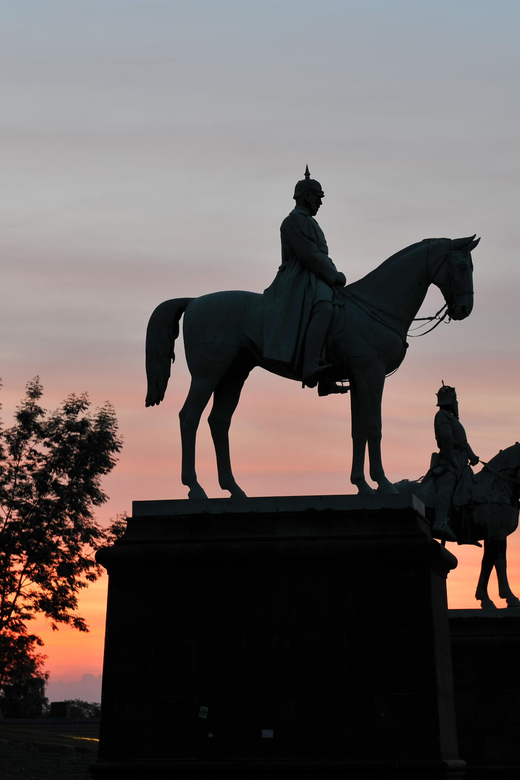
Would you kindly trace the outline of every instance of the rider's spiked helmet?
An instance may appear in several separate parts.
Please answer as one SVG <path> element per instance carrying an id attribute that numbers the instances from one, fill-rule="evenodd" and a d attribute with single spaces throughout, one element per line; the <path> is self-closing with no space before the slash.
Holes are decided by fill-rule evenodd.
<path id="1" fill-rule="evenodd" d="M 297 182 L 293 197 L 295 199 L 303 195 L 308 192 L 316 192 L 320 197 L 324 197 L 324 193 L 320 183 L 316 180 L 310 178 L 310 173 L 307 165 L 306 164 L 305 178 Z"/>
<path id="2" fill-rule="evenodd" d="M 456 388 L 445 385 L 443 380 L 442 386 L 437 393 L 437 406 L 441 407 L 444 406 L 451 406 L 457 403 L 457 397 L 455 389 Z"/>

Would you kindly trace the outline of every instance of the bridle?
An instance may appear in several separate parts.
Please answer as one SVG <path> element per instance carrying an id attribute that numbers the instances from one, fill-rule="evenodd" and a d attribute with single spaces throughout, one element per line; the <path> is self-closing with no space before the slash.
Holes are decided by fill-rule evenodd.
<path id="1" fill-rule="evenodd" d="M 513 484 L 516 488 L 520 487 L 520 479 L 508 475 L 495 469 L 489 465 L 490 464 L 481 460 L 480 459 L 480 463 L 484 466 L 482 467 L 489 472 L 495 477 L 504 481 Z M 519 468 L 518 463 L 515 467 L 511 467 L 514 471 L 518 472 Z"/>
<path id="2" fill-rule="evenodd" d="M 430 268 L 431 260 L 431 242 L 435 239 L 430 239 L 428 243 L 428 253 L 427 262 L 428 276 L 430 283 L 436 284 L 436 278 L 441 269 L 446 261 L 448 262 L 448 272 L 447 274 L 448 290 L 446 295 L 443 290 L 443 294 L 447 302 L 433 316 L 418 318 L 414 318 L 413 322 L 418 322 L 425 323 L 417 326 L 407 333 L 409 338 L 415 338 L 426 335 L 432 331 L 443 322 L 449 323 L 451 318 L 448 312 L 453 303 L 457 297 L 465 295 L 473 295 L 473 290 L 462 291 L 455 295 L 454 292 L 454 274 L 451 244 L 451 239 L 445 239 L 450 242 L 450 249 L 440 260 L 435 271 L 431 272 Z M 430 328 L 414 335 L 412 331 L 419 331 L 431 322 L 435 323 Z"/>

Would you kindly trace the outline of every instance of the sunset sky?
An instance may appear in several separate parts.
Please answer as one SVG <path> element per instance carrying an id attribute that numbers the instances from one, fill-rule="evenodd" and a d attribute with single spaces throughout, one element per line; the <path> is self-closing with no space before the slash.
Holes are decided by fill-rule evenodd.
<path id="1" fill-rule="evenodd" d="M 44 404 L 51 410 L 69 393 L 88 391 L 95 407 L 110 399 L 116 409 L 125 445 L 118 465 L 104 485 L 111 501 L 97 513 L 102 522 L 131 509 L 132 500 L 186 498 L 180 479 L 178 415 L 190 383 L 180 347 L 164 405 L 145 410 L 144 337 L 148 316 L 161 300 L 231 289 L 261 291 L 272 282 L 280 259 L 279 224 L 291 209 L 294 184 L 308 165 L 327 195 L 318 218 L 337 266 L 354 282 L 399 249 L 427 237 L 482 236 L 475 253 L 475 307 L 470 319 L 441 326 L 422 339 L 412 339 L 405 364 L 387 382 L 384 401 L 383 457 L 389 479 L 417 478 L 426 472 L 434 442 L 435 393 L 442 380 L 457 387 L 462 421 L 474 451 L 485 461 L 520 438 L 518 307 L 520 273 L 518 242 L 520 3 L 510 0 L 183 0 L 27 0 L 1 5 L 2 194 L 0 242 L 3 269 L 1 290 L 3 417 L 8 426 L 28 380 L 39 374 L 45 389 Z M 249 496 L 352 493 L 348 478 L 351 453 L 349 400 L 343 397 L 326 398 L 257 369 L 247 382 L 231 432 L 235 477 Z M 86 636 L 65 628 L 51 635 L 41 623 L 51 675 L 50 698 L 99 698 L 106 578 L 85 593 L 80 606 L 93 631 Z M 473 607 L 481 551 L 450 545 L 460 561 L 447 586 L 451 607 Z M 198 450 L 198 475 L 209 496 L 221 497 L 207 424 L 202 420 Z M 509 572 L 512 589 L 520 596 L 520 532 L 509 539 Z M 440 292 L 431 291 L 421 313 L 431 314 L 441 307 Z"/>

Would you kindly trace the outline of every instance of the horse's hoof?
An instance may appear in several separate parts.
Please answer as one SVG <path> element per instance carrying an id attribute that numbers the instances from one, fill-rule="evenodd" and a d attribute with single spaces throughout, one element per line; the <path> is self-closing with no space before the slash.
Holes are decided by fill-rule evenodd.
<path id="1" fill-rule="evenodd" d="M 498 609 L 494 603 L 490 600 L 481 600 L 481 608 L 484 610 L 496 610 Z"/>
<path id="2" fill-rule="evenodd" d="M 233 490 L 230 491 L 231 495 L 230 494 L 230 498 L 237 499 L 243 499 L 247 498 L 247 496 L 245 492 L 241 489 L 237 487 Z"/>
<path id="3" fill-rule="evenodd" d="M 372 488 L 363 480 L 358 483 L 356 482 L 353 483 L 358 490 L 358 494 L 365 495 L 374 495 L 376 491 Z"/>
<path id="4" fill-rule="evenodd" d="M 497 608 L 493 601 L 489 597 L 486 592 L 480 592 L 478 588 L 475 594 L 476 601 L 480 601 L 482 610 L 483 609 L 496 610 Z"/>
<path id="5" fill-rule="evenodd" d="M 382 494 L 393 495 L 399 493 L 399 490 L 391 483 L 384 483 L 379 485 L 375 493 Z"/>
<path id="6" fill-rule="evenodd" d="M 197 500 L 208 499 L 208 496 L 200 485 L 198 485 L 190 489 L 188 495 L 188 500 Z"/>
<path id="7" fill-rule="evenodd" d="M 510 608 L 519 608 L 520 606 L 520 601 L 518 598 L 514 597 L 512 598 L 508 598 L 507 601 L 507 607 Z"/>

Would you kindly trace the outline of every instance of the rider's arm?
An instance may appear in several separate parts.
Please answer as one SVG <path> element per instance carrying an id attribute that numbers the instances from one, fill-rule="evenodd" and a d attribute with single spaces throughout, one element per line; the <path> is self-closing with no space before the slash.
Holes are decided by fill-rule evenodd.
<path id="1" fill-rule="evenodd" d="M 295 215 L 291 215 L 282 222 L 281 233 L 282 242 L 289 245 L 303 266 L 327 283 L 331 287 L 341 282 L 343 275 L 338 272 L 333 262 L 326 253 L 322 252 L 314 241 L 303 233 L 302 219 Z"/>
<path id="2" fill-rule="evenodd" d="M 477 465 L 479 462 L 479 458 L 473 451 L 469 444 L 466 445 L 466 450 L 470 464 L 473 466 Z"/>

